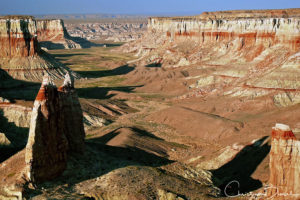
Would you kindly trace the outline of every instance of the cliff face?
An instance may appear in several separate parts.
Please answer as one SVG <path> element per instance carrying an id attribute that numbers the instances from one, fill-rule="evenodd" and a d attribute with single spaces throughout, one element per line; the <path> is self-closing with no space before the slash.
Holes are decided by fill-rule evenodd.
<path id="1" fill-rule="evenodd" d="M 36 31 L 36 24 L 33 18 L 16 18 L 0 19 L 0 57 L 4 58 L 19 57 L 24 57 L 33 56 L 37 54 L 38 50 L 38 45 Z"/>
<path id="2" fill-rule="evenodd" d="M 271 95 L 275 106 L 289 106 L 300 102 L 300 34 L 300 9 L 287 9 L 285 10 L 231 11 L 213 12 L 207 12 L 198 16 L 188 17 L 161 17 L 149 18 L 148 25 L 148 31 L 142 39 L 122 46 L 124 52 L 135 52 L 140 58 L 135 61 L 144 66 L 159 66 L 167 68 L 189 67 L 195 76 L 188 79 L 196 79 L 194 83 L 189 85 L 192 90 L 188 96 L 203 96 L 203 93 L 208 94 L 212 91 L 219 91 L 221 95 L 225 95 L 233 97 L 238 97 L 256 98 Z M 207 70 L 200 73 L 200 68 Z"/>
<path id="3" fill-rule="evenodd" d="M 280 124 L 276 124 L 276 125 L 272 130 L 272 138 L 270 156 L 270 177 L 269 181 L 270 187 L 268 190 L 268 196 L 277 199 L 300 199 L 300 184 L 299 180 L 300 172 L 300 161 L 299 157 L 300 147 L 300 143 L 295 136 L 288 126 Z"/>
<path id="4" fill-rule="evenodd" d="M 77 48 L 81 48 L 80 44 L 77 43 L 72 40 L 64 26 L 64 24 L 63 20 L 59 19 L 55 19 L 51 20 L 37 20 L 37 33 L 39 42 L 41 43 L 41 47 L 43 47 L 47 49 L 64 49 Z"/>
<path id="5" fill-rule="evenodd" d="M 174 41 L 183 37 L 188 37 L 203 45 L 210 43 L 224 43 L 227 45 L 233 45 L 240 49 L 250 47 L 255 45 L 263 50 L 263 48 L 268 48 L 274 45 L 279 44 L 286 46 L 293 50 L 298 50 L 300 46 L 300 18 L 277 17 L 275 16 L 267 18 L 263 16 L 257 17 L 255 15 L 250 18 L 248 15 L 235 15 L 231 16 L 220 13 L 220 14 L 207 13 L 202 15 L 194 17 L 178 18 L 150 18 L 148 22 L 148 28 L 150 32 L 163 32 Z"/>
<path id="6" fill-rule="evenodd" d="M 8 16 L 0 18 L 0 68 L 5 71 L 11 76 L 16 79 L 28 80 L 33 81 L 40 81 L 44 74 L 48 74 L 55 79 L 61 79 L 68 70 L 65 66 L 58 62 L 47 53 L 40 50 L 38 40 L 37 23 L 34 18 L 30 17 L 22 16 Z M 60 35 L 60 32 L 57 34 Z"/>

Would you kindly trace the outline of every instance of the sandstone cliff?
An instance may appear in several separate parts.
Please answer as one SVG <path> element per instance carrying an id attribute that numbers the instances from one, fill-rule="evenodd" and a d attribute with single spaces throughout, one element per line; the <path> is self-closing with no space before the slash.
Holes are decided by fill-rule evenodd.
<path id="1" fill-rule="evenodd" d="M 40 50 L 37 38 L 37 27 L 35 19 L 31 17 L 21 16 L 8 16 L 0 18 L 0 68 L 5 71 L 11 76 L 16 79 L 31 80 L 36 81 L 41 80 L 44 74 L 48 74 L 53 78 L 58 79 L 63 78 L 64 74 L 70 70 L 57 61 L 48 54 Z"/>
<path id="2" fill-rule="evenodd" d="M 269 181 L 270 187 L 268 190 L 268 197 L 275 199 L 300 199 L 300 185 L 299 181 L 300 171 L 299 167 L 300 163 L 299 156 L 299 152 L 300 142 L 296 138 L 289 126 L 281 124 L 277 124 L 272 130 L 272 138 L 270 156 L 270 177 Z"/>
<path id="3" fill-rule="evenodd" d="M 51 179 L 58 176 L 65 170 L 67 161 L 67 151 L 82 153 L 84 152 L 84 142 L 85 134 L 83 126 L 83 115 L 76 92 L 73 85 L 73 78 L 68 73 L 63 86 L 57 89 L 48 76 L 45 76 L 41 87 L 35 100 L 31 118 L 30 128 L 28 142 L 26 146 L 26 150 L 25 159 L 28 173 L 27 175 L 30 180 L 34 182 L 39 182 Z M 52 166 L 49 170 L 49 163 Z"/>
<path id="4" fill-rule="evenodd" d="M 276 106 L 289 106 L 300 102 L 300 78 L 299 73 L 300 57 L 300 9 L 287 9 L 283 10 L 240 11 L 206 12 L 198 16 L 188 17 L 157 17 L 149 18 L 148 25 L 148 31 L 142 39 L 125 45 L 120 48 L 126 52 L 135 52 L 139 59 L 133 61 L 145 66 L 160 66 L 164 68 L 190 68 L 200 73 L 187 79 L 195 79 L 195 83 L 189 86 L 193 90 L 188 96 L 197 96 L 218 90 L 221 95 L 255 98 L 268 96 L 272 96 L 273 102 Z"/>
<path id="5" fill-rule="evenodd" d="M 18 57 L 24 57 L 33 56 L 37 54 L 38 50 L 38 45 L 36 31 L 36 25 L 34 19 L 31 17 L 24 18 L 18 17 L 9 17 L 7 18 L 0 18 L 0 53 L 1 57 L 5 58 Z"/>
<path id="6" fill-rule="evenodd" d="M 49 79 L 49 77 L 45 77 L 39 92 L 34 103 L 31 120 L 28 142 L 26 148 L 25 160 L 27 167 L 27 175 L 30 180 L 34 182 L 41 182 L 58 176 L 65 170 L 67 162 L 67 151 L 68 145 L 67 140 L 64 134 L 63 124 L 64 122 L 60 113 L 60 109 L 58 97 L 57 89 Z"/>
<path id="7" fill-rule="evenodd" d="M 37 33 L 38 39 L 42 48 L 51 49 L 66 49 L 77 48 L 81 48 L 81 45 L 75 42 L 69 34 L 65 28 L 63 20 L 59 19 L 54 19 L 52 20 L 37 20 Z"/>

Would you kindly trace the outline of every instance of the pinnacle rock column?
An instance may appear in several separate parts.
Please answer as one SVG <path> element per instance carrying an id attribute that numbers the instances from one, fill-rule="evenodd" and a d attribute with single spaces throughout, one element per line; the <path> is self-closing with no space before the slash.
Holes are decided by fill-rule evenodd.
<path id="1" fill-rule="evenodd" d="M 60 105 L 60 110 L 63 117 L 64 123 L 64 132 L 68 141 L 69 147 L 69 152 L 79 153 L 83 153 L 85 148 L 84 139 L 85 141 L 85 133 L 83 123 L 83 114 L 77 93 L 74 87 L 74 78 L 68 73 L 67 73 L 63 84 L 58 90 Z"/>
<path id="2" fill-rule="evenodd" d="M 267 192 L 268 197 L 274 199 L 290 199 L 288 200 L 300 199 L 300 141 L 298 141 L 288 125 L 281 124 L 277 124 L 272 130 L 272 136 L 270 156 L 270 165 L 269 163 L 270 171 L 270 177 L 269 181 L 270 187 Z"/>
<path id="3" fill-rule="evenodd" d="M 26 150 L 25 157 L 27 178 L 33 182 L 40 182 L 52 179 L 60 175 L 65 170 L 67 163 L 67 154 L 68 144 L 64 133 L 62 116 L 61 115 L 57 88 L 51 81 L 49 77 L 45 75 L 43 82 L 35 100 L 31 118 L 28 142 L 26 146 Z"/>

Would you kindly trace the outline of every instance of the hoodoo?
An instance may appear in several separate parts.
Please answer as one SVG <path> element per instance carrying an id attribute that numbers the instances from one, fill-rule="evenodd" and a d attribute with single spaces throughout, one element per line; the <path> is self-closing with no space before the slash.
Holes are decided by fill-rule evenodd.
<path id="1" fill-rule="evenodd" d="M 273 199 L 300 199 L 300 184 L 299 180 L 300 174 L 300 153 L 300 142 L 296 138 L 289 126 L 281 124 L 277 124 L 272 130 L 272 138 L 270 156 L 270 177 L 269 181 L 270 187 L 268 190 L 268 197 L 273 197 Z"/>
<path id="2" fill-rule="evenodd" d="M 71 152 L 80 153 L 84 153 L 84 142 L 85 134 L 83 126 L 83 116 L 79 101 L 74 86 L 73 77 L 69 74 L 67 74 L 63 85 L 58 90 L 47 75 L 45 76 L 42 85 L 34 103 L 34 107 L 32 113 L 28 142 L 26 148 L 26 153 L 25 157 L 29 179 L 34 182 L 39 182 L 53 178 L 61 174 L 66 169 L 67 155 L 67 151 Z M 49 169 L 49 164 L 52 167 Z"/>
<path id="3" fill-rule="evenodd" d="M 63 117 L 60 112 L 60 104 L 57 89 L 48 76 L 45 76 L 41 87 L 34 103 L 31 120 L 28 142 L 26 146 L 26 150 L 25 159 L 27 167 L 28 177 L 32 182 L 38 182 L 48 180 L 58 176 L 65 170 L 67 161 L 67 152 L 68 144 L 64 132 L 64 122 Z"/>
<path id="4" fill-rule="evenodd" d="M 62 86 L 58 88 L 59 99 L 60 103 L 60 112 L 64 119 L 64 132 L 68 141 L 69 147 L 69 151 L 72 152 L 83 153 L 84 149 L 84 145 L 85 133 L 83 123 L 83 114 L 78 97 L 76 91 L 74 87 L 74 78 L 67 72 L 64 82 Z"/>

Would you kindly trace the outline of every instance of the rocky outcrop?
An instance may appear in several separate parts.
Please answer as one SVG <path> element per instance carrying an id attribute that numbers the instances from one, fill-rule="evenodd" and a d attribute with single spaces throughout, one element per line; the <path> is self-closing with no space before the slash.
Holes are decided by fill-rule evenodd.
<path id="1" fill-rule="evenodd" d="M 138 20 L 128 19 L 124 20 L 118 19 L 119 20 L 113 19 L 102 19 L 101 22 L 96 22 L 90 23 L 88 22 L 74 23 L 71 21 L 66 24 L 66 28 L 71 36 L 84 38 L 88 40 L 103 40 L 117 42 L 127 42 L 139 39 L 143 36 L 144 32 L 146 32 L 147 28 L 147 20 L 145 19 Z"/>
<path id="2" fill-rule="evenodd" d="M 44 74 L 48 74 L 50 76 L 55 79 L 61 79 L 67 71 L 71 71 L 56 60 L 48 54 L 40 50 L 38 41 L 37 26 L 36 21 L 33 17 L 23 16 L 6 16 L 0 18 L 0 69 L 5 71 L 14 78 L 19 79 L 25 80 L 40 81 Z"/>
<path id="3" fill-rule="evenodd" d="M 148 31 L 142 39 L 124 45 L 120 48 L 125 52 L 135 52 L 140 58 L 134 61 L 145 66 L 160 66 L 164 68 L 194 67 L 196 71 L 205 70 L 205 73 L 199 73 L 189 79 L 195 79 L 195 83 L 190 85 L 193 90 L 188 96 L 203 96 L 203 90 L 207 95 L 213 91 L 220 91 L 220 95 L 235 97 L 257 98 L 270 95 L 275 106 L 290 106 L 300 102 L 299 50 L 300 46 L 300 9 L 285 9 L 283 10 L 260 10 L 250 11 L 246 10 L 238 11 L 205 12 L 198 16 L 186 17 L 157 17 L 149 18 L 148 25 Z"/>
<path id="4" fill-rule="evenodd" d="M 289 126 L 281 124 L 277 124 L 272 130 L 272 138 L 270 156 L 270 177 L 269 182 L 270 186 L 268 189 L 268 197 L 272 197 L 272 199 L 300 199 L 300 185 L 299 181 L 300 171 L 300 161 L 299 157 L 300 147 L 300 142 L 296 138 Z"/>
<path id="5" fill-rule="evenodd" d="M 0 18 L 0 56 L 3 58 L 20 57 L 24 57 L 33 56 L 37 54 L 38 50 L 38 46 L 36 31 L 36 27 L 34 19 L 31 17 L 18 17 L 14 17 Z"/>
<path id="6" fill-rule="evenodd" d="M 83 114 L 78 97 L 76 91 L 74 87 L 74 79 L 68 74 L 66 74 L 65 80 L 62 86 L 58 88 L 58 92 L 60 103 L 60 112 L 64 119 L 64 132 L 67 138 L 69 146 L 69 151 L 71 152 L 84 153 L 84 145 L 85 133 L 83 123 Z"/>
<path id="7" fill-rule="evenodd" d="M 259 56 L 263 49 L 277 44 L 281 44 L 294 50 L 298 50 L 300 46 L 300 29 L 299 25 L 300 21 L 300 11 L 292 13 L 292 19 L 289 15 L 290 10 L 281 10 L 284 14 L 272 15 L 270 10 L 270 16 L 259 11 L 250 13 L 240 11 L 239 13 L 231 12 L 226 12 L 204 13 L 201 15 L 193 17 L 171 18 L 149 18 L 148 25 L 148 30 L 151 32 L 164 32 L 172 40 L 176 40 L 185 37 L 189 37 L 201 44 L 212 43 L 223 43 L 229 46 L 233 46 L 239 49 L 250 47 L 254 45 L 258 48 L 256 52 Z M 249 60 L 253 60 L 250 57 L 255 58 L 255 55 L 249 56 Z M 280 10 L 276 11 L 280 14 Z"/>
<path id="8" fill-rule="evenodd" d="M 67 140 L 64 134 L 63 123 L 63 119 L 60 112 L 60 108 L 57 89 L 55 85 L 50 81 L 49 77 L 45 77 L 34 103 L 34 107 L 32 113 L 29 135 L 28 142 L 26 146 L 26 150 L 25 159 L 28 173 L 27 176 L 31 181 L 36 182 L 44 181 L 58 176 L 65 170 L 67 161 L 67 151 L 68 145 Z"/>
<path id="9" fill-rule="evenodd" d="M 63 20 L 59 19 L 54 19 L 52 20 L 37 20 L 37 33 L 38 39 L 42 48 L 49 49 L 66 49 L 77 48 L 81 48 L 81 45 L 75 42 L 69 34 L 65 28 Z"/>
<path id="10" fill-rule="evenodd" d="M 84 153 L 84 139 L 85 135 L 83 127 L 82 111 L 79 103 L 78 98 L 73 86 L 73 81 L 70 75 L 68 73 L 63 86 L 57 89 L 48 76 L 44 77 L 42 85 L 34 103 L 34 107 L 32 113 L 28 142 L 26 148 L 26 153 L 25 158 L 27 167 L 28 177 L 32 182 L 39 182 L 51 179 L 58 176 L 65 170 L 67 161 L 67 151 Z M 52 168 L 48 168 L 50 164 Z"/>

